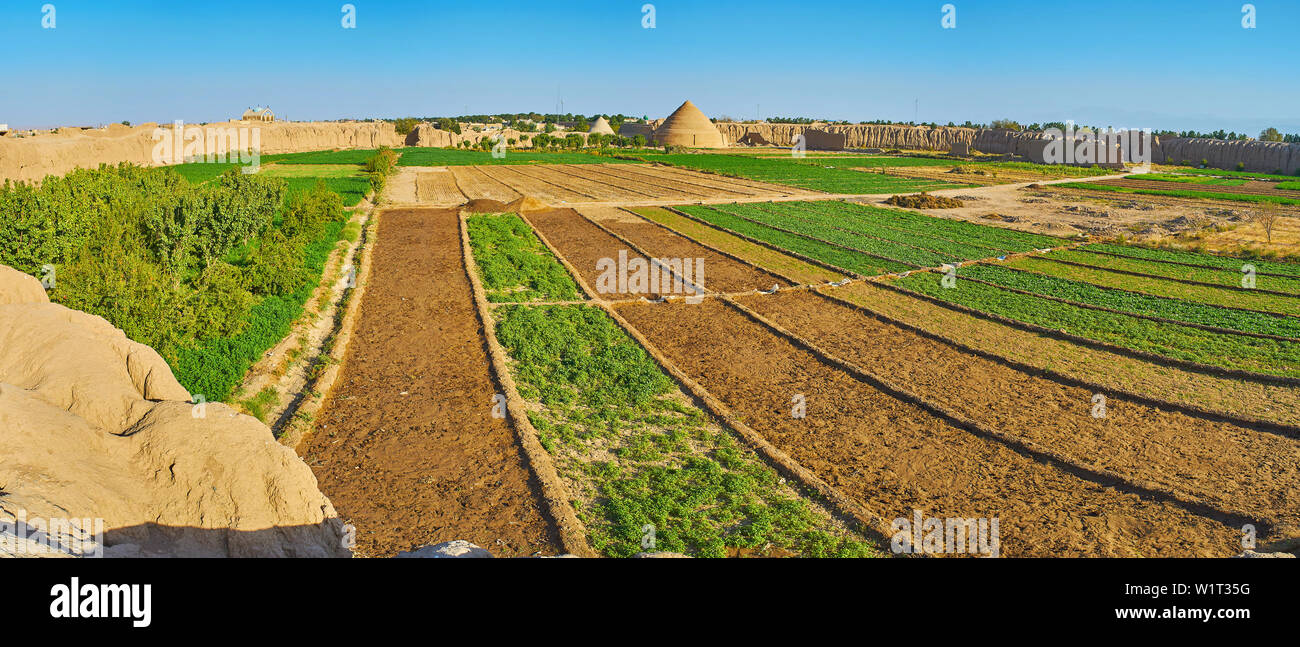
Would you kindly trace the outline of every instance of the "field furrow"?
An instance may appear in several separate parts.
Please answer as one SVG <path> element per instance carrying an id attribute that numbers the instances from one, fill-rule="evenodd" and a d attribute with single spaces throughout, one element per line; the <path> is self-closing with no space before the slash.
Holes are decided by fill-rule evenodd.
<path id="1" fill-rule="evenodd" d="M 519 198 L 520 194 L 508 186 L 484 174 L 481 167 L 461 166 L 448 167 L 460 189 L 469 199 L 487 199 L 505 202 L 510 202 Z"/>
<path id="2" fill-rule="evenodd" d="M 584 202 L 596 200 L 593 196 L 560 186 L 536 177 L 528 172 L 530 167 L 506 165 L 478 167 L 482 173 L 521 194 L 531 196 L 553 204 L 569 202 Z"/>
<path id="3" fill-rule="evenodd" d="M 363 300 L 360 319 L 349 345 L 345 367 L 316 421 L 315 430 L 299 450 L 342 517 L 357 527 L 357 549 L 365 555 L 384 556 L 452 539 L 465 539 L 506 555 L 556 554 L 561 547 L 536 491 L 534 481 L 507 420 L 492 417 L 495 387 L 463 259 L 457 214 L 454 210 L 408 209 L 382 213 L 370 280 Z"/>
<path id="4" fill-rule="evenodd" d="M 697 274 L 701 265 L 698 259 L 702 259 L 703 278 L 696 281 L 710 291 L 728 293 L 770 288 L 774 285 L 788 286 L 789 282 L 774 275 L 736 260 L 644 220 L 632 213 L 621 209 L 608 207 L 584 207 L 576 209 L 580 214 L 596 222 L 658 258 L 669 259 L 697 259 L 693 265 Z"/>
<path id="5" fill-rule="evenodd" d="M 1013 328 L 969 314 L 949 309 L 922 299 L 900 294 L 870 283 L 857 282 L 838 288 L 825 288 L 824 292 L 971 349 L 1039 370 L 1048 371 L 1115 391 L 1124 391 L 1160 401 L 1172 402 L 1211 411 L 1220 411 L 1246 418 L 1300 426 L 1300 387 L 1260 383 L 1184 371 L 1158 363 L 1076 344 L 1044 335 Z"/>
<path id="6" fill-rule="evenodd" d="M 1055 262 L 1048 256 L 1039 257 L 1032 256 L 1016 259 L 1008 263 L 1006 267 L 1083 282 L 1099 286 L 1125 290 L 1162 297 L 1183 299 L 1209 305 L 1300 316 L 1300 297 L 1291 297 L 1260 292 L 1233 290 L 1215 286 L 1193 285 L 1165 279 L 1137 276 L 1102 269 Z"/>
<path id="7" fill-rule="evenodd" d="M 616 309 L 666 356 L 777 447 L 863 507 L 885 520 L 910 517 L 915 509 L 930 517 L 999 518 L 1001 554 L 1018 556 L 1079 555 L 1110 556 L 1231 555 L 1239 550 L 1240 530 L 1191 513 L 1171 503 L 1155 501 L 1095 483 L 952 426 L 916 407 L 887 395 L 835 369 L 720 302 L 710 299 L 701 304 L 627 304 Z M 806 416 L 797 418 L 792 407 L 801 400 L 806 404 Z"/>
<path id="8" fill-rule="evenodd" d="M 1186 499 L 1300 532 L 1300 496 L 1293 488 L 1300 479 L 1300 439 L 1223 422 L 1210 421 L 1159 409 L 1103 393 L 1106 410 L 1099 415 L 1094 392 L 1025 373 L 881 321 L 847 306 L 803 290 L 764 296 L 742 296 L 736 300 L 837 357 L 932 402 L 938 403 L 966 418 L 1023 439 L 1069 458 L 1073 463 L 1118 474 L 1133 483 L 1143 483 Z M 1251 473 L 1249 482 L 1239 477 Z"/>
<path id="9" fill-rule="evenodd" d="M 954 287 L 944 288 L 941 275 L 934 273 L 922 273 L 898 279 L 892 284 L 937 299 L 1014 320 L 1084 338 L 1138 351 L 1203 365 L 1283 377 L 1300 377 L 1300 343 L 1219 333 L 1171 323 L 1153 321 L 1121 314 L 1082 308 L 962 279 L 959 272 Z"/>

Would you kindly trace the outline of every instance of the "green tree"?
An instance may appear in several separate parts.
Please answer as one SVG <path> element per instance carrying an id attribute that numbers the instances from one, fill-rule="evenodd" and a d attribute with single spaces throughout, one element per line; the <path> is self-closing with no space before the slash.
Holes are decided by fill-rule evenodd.
<path id="1" fill-rule="evenodd" d="M 1269 127 L 1262 131 L 1259 137 L 1259 141 L 1272 142 L 1280 142 L 1284 140 L 1283 136 L 1275 127 Z"/>

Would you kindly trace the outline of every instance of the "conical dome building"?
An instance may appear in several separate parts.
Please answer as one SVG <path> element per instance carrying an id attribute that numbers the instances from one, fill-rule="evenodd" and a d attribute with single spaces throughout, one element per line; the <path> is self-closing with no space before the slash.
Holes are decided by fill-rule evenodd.
<path id="1" fill-rule="evenodd" d="M 599 117 L 589 129 L 589 134 L 615 135 L 615 133 L 608 121 L 603 117 Z"/>
<path id="2" fill-rule="evenodd" d="M 675 111 L 654 131 L 653 141 L 662 145 L 674 145 L 699 148 L 723 148 L 727 145 L 722 135 L 706 115 L 688 100 Z"/>

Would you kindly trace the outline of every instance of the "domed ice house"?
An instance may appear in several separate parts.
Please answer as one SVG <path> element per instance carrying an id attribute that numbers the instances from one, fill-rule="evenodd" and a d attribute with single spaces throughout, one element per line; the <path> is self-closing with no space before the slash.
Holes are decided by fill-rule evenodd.
<path id="1" fill-rule="evenodd" d="M 672 145 L 696 148 L 727 148 L 725 139 L 710 119 L 688 99 L 668 117 L 654 130 L 652 140 L 659 145 Z"/>

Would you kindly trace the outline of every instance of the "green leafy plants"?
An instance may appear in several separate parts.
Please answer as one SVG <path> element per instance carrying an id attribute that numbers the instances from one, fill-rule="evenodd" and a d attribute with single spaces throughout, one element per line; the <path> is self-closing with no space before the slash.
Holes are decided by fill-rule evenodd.
<path id="1" fill-rule="evenodd" d="M 576 497 L 575 508 L 588 530 L 591 547 L 605 556 L 624 557 L 648 550 L 686 553 L 704 558 L 751 554 L 852 557 L 877 555 L 874 546 L 834 525 L 827 516 L 804 501 L 750 450 L 684 400 L 651 357 L 598 308 L 586 306 L 506 306 L 495 310 L 497 336 L 511 357 L 521 396 L 537 405 L 528 416 Z"/>
<path id="2" fill-rule="evenodd" d="M 1084 308 L 962 279 L 960 271 L 955 287 L 943 288 L 941 274 L 931 273 L 914 274 L 894 281 L 898 286 L 945 301 L 959 304 L 981 311 L 1090 339 L 1171 358 L 1216 366 L 1291 377 L 1300 377 L 1300 343 L 1213 332 L 1173 323 L 1158 322 L 1126 315 Z"/>
<path id="3" fill-rule="evenodd" d="M 549 252 L 526 223 L 515 214 L 486 214 L 467 217 L 467 227 L 472 252 L 489 300 L 495 302 L 524 302 L 540 300 L 575 300 L 579 298 L 577 286 L 561 265 Z"/>

